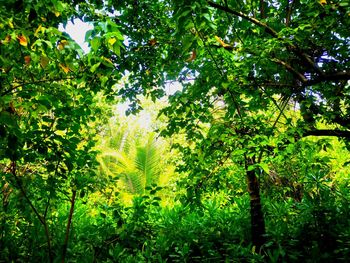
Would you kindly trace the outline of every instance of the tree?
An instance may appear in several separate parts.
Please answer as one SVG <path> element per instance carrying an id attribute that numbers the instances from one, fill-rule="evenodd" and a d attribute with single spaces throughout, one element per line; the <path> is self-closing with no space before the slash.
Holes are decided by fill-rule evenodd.
<path id="1" fill-rule="evenodd" d="M 87 38 L 93 50 L 88 54 L 84 54 L 80 47 L 66 34 L 58 30 L 59 23 L 65 25 L 69 19 L 81 17 L 87 19 L 96 17 L 95 9 L 99 5 L 82 1 L 30 1 L 21 0 L 4 2 L 0 11 L 0 136 L 0 151 L 1 185 L 7 189 L 1 211 L 6 223 L 1 230 L 1 257 L 6 261 L 16 260 L 16 255 L 22 254 L 24 258 L 40 261 L 48 258 L 51 263 L 55 257 L 65 260 L 76 195 L 81 190 L 91 188 L 96 163 L 94 150 L 94 129 L 92 124 L 98 114 L 95 94 L 100 91 L 111 94 L 112 86 L 119 80 L 120 75 L 108 56 L 116 56 L 122 44 L 122 37 L 115 23 L 106 18 L 98 21 L 95 26 L 96 31 L 91 31 Z M 55 214 L 63 200 L 68 200 L 71 208 L 68 213 L 66 230 L 53 227 L 59 223 Z M 15 222 L 26 236 L 28 245 L 19 248 L 12 237 Z M 31 254 L 30 248 L 37 246 L 42 242 L 33 231 L 41 228 L 46 239 L 47 256 L 35 249 Z M 64 240 L 55 240 L 60 231 L 64 233 Z M 110 51 L 107 56 L 102 56 L 100 49 Z M 14 205 L 8 206 L 8 201 Z M 32 221 L 35 228 L 31 228 Z"/>
<path id="2" fill-rule="evenodd" d="M 349 140 L 349 83 L 350 75 L 348 58 L 349 54 L 349 4 L 339 1 L 328 2 L 324 1 L 200 1 L 147 1 L 127 3 L 107 4 L 115 10 L 115 18 L 122 26 L 122 30 L 129 40 L 129 44 L 121 55 L 121 67 L 131 72 L 130 84 L 119 92 L 125 97 L 136 98 L 138 94 L 147 94 L 156 97 L 162 93 L 158 88 L 166 81 L 178 81 L 184 86 L 183 91 L 174 95 L 170 100 L 171 106 L 164 112 L 170 120 L 168 128 L 164 134 L 170 135 L 183 130 L 189 141 L 195 142 L 195 146 L 185 147 L 187 170 L 190 174 L 193 193 L 201 188 L 205 180 L 215 174 L 217 168 L 228 160 L 232 160 L 244 167 L 251 203 L 252 241 L 258 248 L 265 242 L 265 230 L 260 198 L 258 177 L 261 172 L 268 172 L 268 150 L 274 147 L 270 140 L 275 135 L 287 144 L 305 136 L 335 136 Z M 302 117 L 294 122 L 283 113 L 291 101 L 297 102 Z M 219 122 L 214 113 L 219 104 L 224 112 Z M 328 129 L 319 129 L 317 124 L 322 121 L 330 125 Z M 276 128 L 282 119 L 284 123 L 283 128 Z M 274 111 L 268 111 L 272 106 Z"/>

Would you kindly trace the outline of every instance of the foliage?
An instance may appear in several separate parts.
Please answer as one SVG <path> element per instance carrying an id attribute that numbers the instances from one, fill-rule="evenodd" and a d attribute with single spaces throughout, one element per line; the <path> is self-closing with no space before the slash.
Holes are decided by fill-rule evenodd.
<path id="1" fill-rule="evenodd" d="M 162 187 L 170 187 L 171 183 L 174 179 L 174 169 L 169 152 L 169 142 L 158 137 L 156 133 L 149 130 L 149 127 L 143 126 L 143 122 L 153 115 L 154 108 L 149 108 L 146 100 L 144 108 L 137 116 L 133 116 L 133 124 L 130 124 L 131 117 L 126 117 L 121 113 L 115 112 L 111 118 L 108 126 L 101 131 L 100 140 L 98 147 L 99 151 L 98 160 L 100 164 L 99 173 L 99 177 L 106 182 L 107 186 L 113 179 L 116 183 L 114 190 L 120 192 L 126 201 L 129 203 L 134 195 L 141 195 L 145 193 L 145 189 L 153 185 L 158 185 Z M 166 199 L 170 202 L 171 192 L 164 189 L 161 195 L 169 195 Z"/>
<path id="2" fill-rule="evenodd" d="M 329 3 L 313 1 L 274 2 L 256 1 L 249 2 L 239 1 L 191 1 L 152 2 L 146 1 L 139 5 L 115 5 L 119 21 L 124 25 L 123 30 L 132 40 L 127 48 L 135 56 L 125 55 L 133 62 L 130 81 L 135 89 L 127 94 L 131 97 L 150 92 L 150 78 L 156 83 L 164 78 L 171 80 L 175 79 L 184 85 L 184 90 L 171 97 L 169 107 L 162 112 L 169 118 L 169 124 L 163 135 L 170 135 L 183 131 L 194 146 L 179 145 L 184 155 L 185 167 L 181 170 L 189 174 L 189 198 L 198 203 L 203 182 L 216 174 L 225 163 L 231 161 L 243 168 L 242 173 L 248 180 L 247 188 L 251 198 L 251 218 L 253 243 L 260 246 L 265 242 L 265 228 L 260 199 L 258 177 L 269 172 L 270 154 L 269 149 L 275 147 L 276 138 L 283 143 L 293 143 L 303 137 L 313 135 L 334 136 L 348 138 L 348 95 L 349 65 L 347 60 L 349 39 L 347 34 L 349 6 L 339 2 Z M 301 114 L 294 120 L 287 115 L 289 102 L 296 102 Z M 138 21 L 128 19 L 131 11 Z M 319 128 L 320 121 L 326 122 L 326 128 Z M 147 55 L 139 57 L 141 49 L 147 51 Z M 219 105 L 222 112 L 220 116 L 215 114 Z M 338 14 L 343 14 L 339 21 Z M 150 32 L 141 37 L 146 31 Z"/>
<path id="3" fill-rule="evenodd" d="M 117 178 L 121 178 L 125 191 L 135 194 L 142 194 L 145 188 L 153 183 L 157 183 L 159 180 L 159 167 L 160 157 L 159 150 L 157 150 L 156 142 L 153 135 L 149 135 L 145 145 L 135 144 L 137 143 L 127 145 L 130 138 L 126 138 L 125 133 L 120 138 L 125 141 L 124 146 L 120 147 L 116 151 L 105 149 L 100 157 L 102 170 L 107 175 Z M 115 142 L 115 138 L 111 138 L 114 142 Z"/>
<path id="4" fill-rule="evenodd" d="M 28 260 L 53 262 L 55 258 L 65 260 L 76 195 L 77 191 L 85 191 L 93 186 L 94 167 L 96 166 L 94 146 L 94 123 L 99 114 L 95 96 L 98 91 L 110 92 L 113 84 L 120 78 L 108 57 L 102 56 L 98 51 L 84 54 L 80 47 L 67 35 L 57 30 L 60 23 L 66 24 L 68 19 L 79 16 L 79 9 L 71 1 L 8 1 L 0 11 L 1 28 L 0 57 L 0 116 L 1 146 L 0 150 L 1 184 L 3 191 L 1 242 L 1 258 L 7 261 Z M 67 226 L 59 229 L 66 235 L 56 236 L 53 230 L 59 223 L 58 210 L 61 202 L 70 201 L 70 212 L 66 218 Z M 107 33 L 111 31 L 118 35 L 117 27 L 111 21 L 105 21 L 103 30 Z M 107 48 L 113 35 L 105 37 L 105 42 L 101 44 L 101 48 Z M 96 67 L 99 60 L 108 70 Z M 16 236 L 14 229 L 18 229 L 22 236 Z M 118 40 L 116 45 L 121 45 L 121 37 Z M 94 13 L 85 13 L 87 17 Z M 82 1 L 82 9 L 86 4 Z M 16 242 L 19 237 L 22 242 Z"/>
<path id="5" fill-rule="evenodd" d="M 349 205 L 349 98 L 349 24 L 350 4 L 341 0 L 265 1 L 181 1 L 81 1 L 47 0 L 43 1 L 15 0 L 4 3 L 0 13 L 0 150 L 1 195 L 0 261 L 37 262 L 53 261 L 120 262 L 228 262 L 234 260 L 241 262 L 346 262 L 350 260 Z M 106 104 L 117 96 L 131 104 L 127 114 L 142 110 L 142 95 L 155 101 L 165 94 L 164 86 L 170 82 L 176 83 L 182 88 L 169 97 L 169 104 L 160 113 L 167 126 L 161 125 L 162 132 L 181 155 L 181 159 L 166 152 L 169 148 L 160 149 L 153 135 L 141 136 L 130 127 L 104 128 Z M 58 30 L 59 25 L 78 18 L 94 26 L 85 36 L 91 50 L 85 54 L 69 35 Z M 161 175 L 174 173 L 166 171 L 172 157 L 176 162 L 180 180 L 174 196 L 169 193 L 175 188 L 166 185 L 168 197 L 179 196 L 179 202 L 163 203 L 161 190 L 157 184 Z M 120 184 L 134 194 L 132 204 L 124 205 Z M 95 145 L 101 136 L 104 140 L 98 149 Z M 116 85 L 123 77 L 127 80 Z"/>

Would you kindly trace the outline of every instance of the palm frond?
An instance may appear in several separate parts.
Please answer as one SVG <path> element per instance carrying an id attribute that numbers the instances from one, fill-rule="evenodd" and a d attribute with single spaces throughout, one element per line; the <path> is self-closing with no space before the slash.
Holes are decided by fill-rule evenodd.
<path id="1" fill-rule="evenodd" d="M 144 190 L 144 186 L 142 180 L 143 179 L 139 172 L 135 171 L 130 171 L 126 173 L 123 173 L 122 180 L 123 178 L 123 184 L 125 188 L 125 191 L 132 194 L 143 194 Z"/>
<path id="2" fill-rule="evenodd" d="M 155 140 L 154 135 L 149 135 L 148 141 L 146 145 L 137 147 L 137 150 L 135 162 L 136 167 L 140 172 L 143 178 L 145 188 L 153 183 L 157 183 L 159 178 L 159 171 L 160 153 L 157 147 L 157 141 Z"/>
<path id="3" fill-rule="evenodd" d="M 113 131 L 112 127 L 108 129 L 106 133 L 110 136 L 100 148 L 101 153 L 98 158 L 101 172 L 107 176 L 118 177 L 125 191 L 132 194 L 142 194 L 147 186 L 159 182 L 161 156 L 161 152 L 154 134 L 149 134 L 146 136 L 137 129 L 126 129 L 129 127 L 122 125 Z"/>

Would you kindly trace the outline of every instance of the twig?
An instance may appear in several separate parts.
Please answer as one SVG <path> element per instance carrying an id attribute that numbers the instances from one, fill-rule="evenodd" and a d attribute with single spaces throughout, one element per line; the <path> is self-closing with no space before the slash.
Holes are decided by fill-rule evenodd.
<path id="1" fill-rule="evenodd" d="M 284 44 L 288 49 L 289 50 L 294 53 L 299 57 L 307 64 L 311 66 L 313 70 L 322 76 L 324 74 L 319 68 L 306 53 L 302 51 L 295 45 L 291 43 L 283 41 L 285 39 L 278 36 L 278 32 L 276 31 L 265 23 L 257 19 L 239 11 L 234 10 L 228 7 L 220 5 L 211 1 L 207 1 L 207 2 L 211 7 L 230 13 L 234 15 L 242 18 L 251 22 L 256 25 L 264 28 L 266 33 L 267 33 L 273 37 L 283 42 Z"/>
<path id="2" fill-rule="evenodd" d="M 27 201 L 34 213 L 37 217 L 42 225 L 44 226 L 46 238 L 47 238 L 48 249 L 49 259 L 50 263 L 54 262 L 53 261 L 53 257 L 52 253 L 50 236 L 49 229 L 44 216 L 43 218 L 39 213 L 37 209 L 36 209 L 31 201 L 27 195 L 26 192 L 23 187 L 22 183 L 18 177 L 17 174 L 16 163 L 17 162 L 13 161 L 11 163 L 11 172 L 14 177 L 18 187 L 24 197 Z"/>
<path id="3" fill-rule="evenodd" d="M 69 77 L 65 78 L 49 79 L 47 79 L 39 80 L 30 82 L 26 82 L 20 83 L 20 84 L 13 87 L 8 90 L 7 90 L 0 94 L 1 97 L 6 95 L 10 93 L 18 88 L 19 88 L 26 85 L 33 85 L 48 82 L 60 81 L 74 79 L 74 77 Z"/>

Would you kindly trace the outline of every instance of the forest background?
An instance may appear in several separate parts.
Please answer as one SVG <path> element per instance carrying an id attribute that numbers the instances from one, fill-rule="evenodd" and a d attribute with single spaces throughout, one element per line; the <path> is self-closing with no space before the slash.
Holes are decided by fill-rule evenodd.
<path id="1" fill-rule="evenodd" d="M 0 171 L 1 175 L 0 238 L 0 262 L 348 262 L 350 258 L 349 156 L 350 144 L 350 44 L 350 3 L 346 1 L 311 0 L 167 1 L 118 1 L 10 0 L 0 2 Z M 66 33 L 59 30 L 77 19 L 92 26 L 84 36 L 90 50 L 85 51 Z M 121 104 L 129 104 L 125 116 L 117 111 Z M 177 87 L 175 94 L 166 91 L 170 84 Z M 140 125 L 142 116 L 151 124 L 147 127 Z"/>

